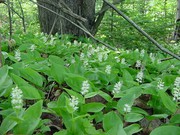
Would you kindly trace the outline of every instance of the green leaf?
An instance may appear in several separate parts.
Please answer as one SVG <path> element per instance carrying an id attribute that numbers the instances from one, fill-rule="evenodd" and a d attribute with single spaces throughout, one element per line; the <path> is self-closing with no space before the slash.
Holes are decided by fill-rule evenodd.
<path id="1" fill-rule="evenodd" d="M 43 84 L 43 79 L 41 75 L 37 72 L 34 70 L 30 68 L 26 68 L 24 69 L 20 69 L 20 72 L 22 77 L 36 85 L 41 87 Z"/>
<path id="2" fill-rule="evenodd" d="M 112 111 L 104 115 L 103 122 L 103 128 L 105 131 L 109 131 L 111 129 L 115 126 L 123 127 L 123 123 L 119 116 L 114 112 Z"/>
<path id="3" fill-rule="evenodd" d="M 38 101 L 38 102 L 28 108 L 25 112 L 23 118 L 23 120 L 19 123 L 18 124 L 14 129 L 14 133 L 17 134 L 32 135 L 34 131 L 38 125 L 40 121 L 40 117 L 42 113 L 42 107 L 43 101 Z"/>
<path id="4" fill-rule="evenodd" d="M 168 115 L 166 114 L 156 114 L 152 115 L 145 117 L 149 120 L 160 119 L 164 118 L 164 119 L 168 117 Z"/>
<path id="5" fill-rule="evenodd" d="M 109 102 L 113 101 L 112 100 L 111 96 L 106 93 L 102 91 L 94 91 L 96 92 L 91 92 L 86 94 L 85 97 L 85 98 L 89 98 L 94 97 L 94 96 L 99 95 Z"/>
<path id="6" fill-rule="evenodd" d="M 114 127 L 110 129 L 107 133 L 107 135 L 127 135 L 123 128 L 123 127 L 116 125 Z"/>
<path id="7" fill-rule="evenodd" d="M 89 103 L 82 105 L 81 110 L 83 112 L 100 112 L 105 106 L 105 105 L 101 103 L 97 103 L 96 102 L 92 103 Z"/>
<path id="8" fill-rule="evenodd" d="M 127 104 L 131 106 L 133 105 L 135 99 L 139 97 L 141 95 L 140 92 L 142 91 L 137 90 L 139 91 L 134 90 L 136 91 L 132 91 L 123 97 L 118 101 L 117 107 L 118 111 L 122 114 L 124 114 L 124 105 Z"/>
<path id="9" fill-rule="evenodd" d="M 99 91 L 99 95 L 105 99 L 106 101 L 111 102 L 112 100 L 111 96 L 108 94 L 102 91 Z"/>
<path id="10" fill-rule="evenodd" d="M 123 72 L 123 81 L 124 85 L 129 86 L 133 86 L 134 83 L 133 78 L 130 73 L 126 70 L 121 71 Z"/>
<path id="11" fill-rule="evenodd" d="M 124 118 L 126 122 L 135 122 L 139 121 L 145 117 L 141 114 L 135 113 L 129 113 L 124 115 L 126 116 Z"/>
<path id="12" fill-rule="evenodd" d="M 62 130 L 60 131 L 53 134 L 54 135 L 67 135 L 67 131 L 66 130 Z"/>
<path id="13" fill-rule="evenodd" d="M 5 134 L 16 126 L 17 122 L 12 119 L 12 117 L 15 117 L 15 113 L 12 113 L 10 114 L 6 117 L 4 119 L 1 124 L 0 129 L 0 135 L 5 135 Z"/>
<path id="14" fill-rule="evenodd" d="M 163 103 L 166 108 L 173 113 L 175 113 L 176 109 L 176 104 L 170 99 L 169 95 L 165 94 L 167 93 L 163 91 L 160 91 L 158 92 Z"/>
<path id="15" fill-rule="evenodd" d="M 8 74 L 8 66 L 2 66 L 4 67 L 0 68 L 0 96 L 3 96 L 6 92 L 8 88 L 9 87 L 14 83 L 12 81 Z"/>
<path id="16" fill-rule="evenodd" d="M 174 126 L 161 126 L 153 130 L 150 134 L 151 135 L 179 135 L 180 131 L 180 127 Z"/>
<path id="17" fill-rule="evenodd" d="M 128 135 L 132 135 L 142 130 L 140 125 L 138 124 L 132 124 L 128 126 L 124 128 L 124 129 L 127 134 Z"/>
<path id="18" fill-rule="evenodd" d="M 50 57 L 49 55 L 49 60 L 51 64 L 51 67 L 50 72 L 52 76 L 55 80 L 56 81 L 60 84 L 62 84 L 64 81 L 65 75 L 67 72 L 67 70 L 64 65 L 64 61 L 59 57 L 51 55 Z"/>
<path id="19" fill-rule="evenodd" d="M 18 76 L 14 75 L 16 74 L 11 74 L 11 76 L 13 80 L 18 86 L 22 91 L 23 93 L 23 98 L 28 99 L 41 99 L 41 96 L 36 88 L 29 84 L 24 80 Z"/>
<path id="20" fill-rule="evenodd" d="M 53 63 L 54 64 L 60 65 L 64 65 L 64 63 L 63 59 L 60 58 L 60 57 L 52 55 L 50 55 L 49 58 L 48 58 L 51 64 Z"/>
<path id="21" fill-rule="evenodd" d="M 77 97 L 79 102 L 83 104 L 85 103 L 85 101 L 84 97 L 80 94 L 74 91 L 64 88 L 67 92 L 69 94 L 72 96 L 73 96 Z"/>
<path id="22" fill-rule="evenodd" d="M 146 116 L 148 116 L 148 113 L 144 110 L 140 108 L 136 107 L 132 107 L 132 111 L 130 112 L 142 114 Z"/>
<path id="23" fill-rule="evenodd" d="M 170 119 L 170 123 L 176 124 L 180 124 L 180 114 L 176 114 Z"/>
<path id="24" fill-rule="evenodd" d="M 68 85 L 69 86 L 74 90 L 78 92 L 82 91 L 81 90 L 82 85 L 83 81 L 84 81 L 88 80 L 82 76 L 74 74 L 67 74 L 67 78 L 66 76 L 65 80 Z"/>

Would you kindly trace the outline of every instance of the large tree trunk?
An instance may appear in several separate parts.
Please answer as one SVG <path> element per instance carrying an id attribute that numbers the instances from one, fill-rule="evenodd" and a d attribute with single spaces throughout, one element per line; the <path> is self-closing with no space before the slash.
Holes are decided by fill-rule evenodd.
<path id="1" fill-rule="evenodd" d="M 64 16 L 72 21 L 76 23 L 78 23 L 78 21 L 82 22 L 83 25 L 90 31 L 91 31 L 95 21 L 95 0 L 37 0 L 38 4 L 42 5 Z M 85 35 L 83 31 L 76 27 L 71 23 L 60 17 L 59 17 L 46 9 L 43 8 L 39 6 L 38 7 L 39 16 L 41 31 L 48 34 L 53 34 L 57 33 L 62 34 L 71 34 L 79 36 L 84 35 Z M 77 19 L 77 18 L 64 12 L 63 9 L 67 10 L 68 8 L 71 9 L 67 11 L 71 11 L 77 15 L 86 19 L 86 21 L 85 22 L 78 20 Z M 60 2 L 64 2 L 66 4 L 60 4 L 61 8 L 59 8 L 59 4 Z"/>
<path id="2" fill-rule="evenodd" d="M 175 22 L 176 22 L 175 30 L 173 35 L 173 39 L 176 41 L 179 41 L 180 37 L 180 0 L 177 0 L 177 7 L 176 18 Z"/>

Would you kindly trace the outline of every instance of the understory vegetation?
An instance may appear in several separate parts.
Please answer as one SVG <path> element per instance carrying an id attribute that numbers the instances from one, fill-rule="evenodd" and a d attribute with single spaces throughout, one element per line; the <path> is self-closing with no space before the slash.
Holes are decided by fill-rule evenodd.
<path id="1" fill-rule="evenodd" d="M 36 7 L 30 4 L 25 2 L 24 6 L 25 15 L 30 17 L 27 20 L 27 32 L 23 32 L 20 25 L 21 21 L 15 14 L 13 26 L 14 28 L 13 39 L 8 40 L 8 16 L 6 12 L 1 10 L 3 14 L 0 17 L 3 21 L 0 24 L 0 33 L 4 35 L 0 43 L 2 52 L 2 66 L 0 69 L 0 135 L 68 135 L 161 135 L 179 135 L 180 131 L 180 109 L 179 105 L 180 101 L 180 61 L 158 50 L 149 41 L 139 34 L 130 26 L 112 11 L 108 11 L 98 32 L 96 37 L 110 44 L 116 48 L 116 52 L 88 38 L 57 34 L 52 36 L 39 32 L 39 25 L 37 19 Z M 173 31 L 174 26 L 173 21 L 175 14 L 174 8 L 176 3 L 171 1 L 164 7 L 158 4 L 158 0 L 154 2 L 155 6 L 150 3 L 140 10 L 139 4 L 142 0 L 137 0 L 135 4 L 128 0 L 122 3 L 118 5 L 131 17 L 143 27 L 148 27 L 147 31 L 155 38 L 175 54 L 179 54 L 180 47 L 179 43 L 172 42 L 169 38 Z M 33 7 L 33 13 L 28 8 L 29 6 Z M 162 13 L 159 17 L 155 11 Z M 148 8 L 145 14 L 139 11 L 143 11 Z"/>

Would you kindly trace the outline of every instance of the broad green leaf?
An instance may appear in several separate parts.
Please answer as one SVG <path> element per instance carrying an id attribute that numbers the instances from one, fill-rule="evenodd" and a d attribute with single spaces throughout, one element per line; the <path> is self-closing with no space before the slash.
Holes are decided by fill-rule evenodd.
<path id="1" fill-rule="evenodd" d="M 133 86 L 134 83 L 133 78 L 130 73 L 126 70 L 121 71 L 123 72 L 123 84 L 127 86 Z"/>
<path id="2" fill-rule="evenodd" d="M 98 91 L 94 92 L 91 92 L 86 94 L 85 97 L 85 98 L 89 98 L 94 97 L 94 96 L 99 95 L 105 99 L 106 101 L 111 102 L 112 100 L 111 96 L 106 93 L 102 91 Z"/>
<path id="3" fill-rule="evenodd" d="M 103 128 L 105 131 L 109 131 L 111 129 L 116 126 L 121 127 L 123 127 L 123 123 L 119 116 L 114 112 L 112 111 L 104 115 L 103 122 Z"/>
<path id="4" fill-rule="evenodd" d="M 144 110 L 140 108 L 136 107 L 132 107 L 132 111 L 130 112 L 142 114 L 146 116 L 148 116 L 148 113 Z"/>
<path id="5" fill-rule="evenodd" d="M 58 56 L 50 55 L 49 58 L 48 58 L 51 64 L 53 63 L 59 65 L 64 65 L 64 61 L 59 57 Z"/>
<path id="6" fill-rule="evenodd" d="M 141 114 L 135 113 L 128 113 L 124 115 L 126 116 L 124 118 L 126 122 L 135 122 L 139 121 L 145 117 Z"/>
<path id="7" fill-rule="evenodd" d="M 102 91 L 99 91 L 99 95 L 105 99 L 106 101 L 111 102 L 112 100 L 111 96 L 106 93 Z"/>
<path id="8" fill-rule="evenodd" d="M 9 131 L 11 130 L 16 126 L 17 122 L 12 119 L 13 116 L 14 118 L 16 114 L 14 113 L 9 114 L 7 117 L 4 118 L 1 124 L 0 129 L 0 135 L 4 135 Z"/>
<path id="9" fill-rule="evenodd" d="M 165 94 L 167 93 L 163 91 L 159 91 L 159 94 L 162 101 L 164 105 L 167 109 L 173 113 L 176 111 L 176 104 L 170 99 L 169 95 Z"/>
<path id="10" fill-rule="evenodd" d="M 63 65 L 55 64 L 57 63 L 52 63 L 51 67 L 50 72 L 53 78 L 60 84 L 62 84 L 64 81 L 65 76 L 67 72 L 65 67 Z"/>
<path id="11" fill-rule="evenodd" d="M 135 99 L 139 97 L 141 94 L 140 95 L 141 90 L 139 91 L 140 90 L 136 91 L 137 90 L 133 91 L 132 91 L 123 97 L 118 101 L 117 107 L 118 111 L 122 114 L 124 114 L 124 108 L 125 104 L 127 104 L 131 106 L 133 105 Z"/>
<path id="12" fill-rule="evenodd" d="M 88 103 L 81 106 L 81 111 L 84 112 L 100 112 L 105 106 L 105 105 L 101 103 L 94 102 L 92 103 Z"/>
<path id="13" fill-rule="evenodd" d="M 8 74 L 8 66 L 2 66 L 4 67 L 0 68 L 0 96 L 3 96 L 6 92 L 9 86 L 10 87 L 11 86 L 13 82 L 12 81 Z"/>
<path id="14" fill-rule="evenodd" d="M 18 86 L 22 91 L 23 93 L 23 98 L 28 99 L 41 99 L 41 95 L 40 94 L 36 88 L 29 84 L 24 80 L 20 77 L 15 75 L 16 74 L 11 74 L 11 76 L 13 80 Z"/>
<path id="15" fill-rule="evenodd" d="M 34 70 L 30 68 L 23 68 L 25 69 L 20 69 L 20 73 L 22 77 L 36 85 L 41 87 L 43 84 L 43 79 L 41 75 L 37 72 Z"/>
<path id="16" fill-rule="evenodd" d="M 107 135 L 127 135 L 122 126 L 116 125 L 114 127 L 110 129 L 107 133 Z"/>
<path id="17" fill-rule="evenodd" d="M 19 123 L 17 125 L 14 129 L 14 133 L 17 134 L 32 135 L 34 131 L 37 127 L 40 121 L 40 117 L 42 113 L 42 107 L 43 101 L 38 101 L 38 102 L 28 108 L 25 112 L 23 118 L 23 120 Z"/>
<path id="18" fill-rule="evenodd" d="M 127 134 L 128 135 L 132 135 L 142 130 L 140 125 L 138 124 L 132 124 L 128 126 L 124 128 L 124 129 Z"/>
<path id="19" fill-rule="evenodd" d="M 64 88 L 67 92 L 69 94 L 72 96 L 73 96 L 77 97 L 79 102 L 83 104 L 85 103 L 85 101 L 84 97 L 80 94 L 74 91 Z"/>
<path id="20" fill-rule="evenodd" d="M 96 92 L 90 92 L 85 95 L 85 98 L 91 98 L 99 94 L 99 91 L 94 91 Z"/>
<path id="21" fill-rule="evenodd" d="M 82 85 L 83 81 L 84 81 L 88 80 L 82 76 L 74 74 L 67 74 L 67 77 L 65 79 L 66 82 L 68 86 L 69 86 L 74 90 L 78 92 L 82 91 L 81 90 Z"/>
<path id="22" fill-rule="evenodd" d="M 180 124 L 180 114 L 176 114 L 170 119 L 170 123 L 176 124 Z"/>
<path id="23" fill-rule="evenodd" d="M 167 74 L 168 75 L 163 75 L 162 81 L 164 82 L 166 86 L 171 86 L 169 85 L 174 84 L 174 81 L 176 77 L 175 75 L 171 75 Z"/>
<path id="24" fill-rule="evenodd" d="M 180 127 L 176 126 L 161 126 L 153 130 L 150 134 L 151 135 L 179 135 L 180 133 Z"/>
<path id="25" fill-rule="evenodd" d="M 166 114 L 155 114 L 145 117 L 149 120 L 160 119 L 164 118 L 164 119 L 168 117 L 168 115 Z"/>
<path id="26" fill-rule="evenodd" d="M 62 130 L 60 131 L 53 134 L 54 135 L 67 135 L 67 131 L 66 130 Z"/>

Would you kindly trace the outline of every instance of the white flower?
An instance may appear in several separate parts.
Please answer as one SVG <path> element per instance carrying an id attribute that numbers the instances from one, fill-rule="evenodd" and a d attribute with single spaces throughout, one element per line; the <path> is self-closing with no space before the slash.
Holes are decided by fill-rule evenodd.
<path id="1" fill-rule="evenodd" d="M 3 55 L 5 59 L 8 58 L 8 53 L 6 52 L 2 52 L 2 56 Z"/>
<path id="2" fill-rule="evenodd" d="M 49 43 L 50 45 L 54 45 L 55 43 L 55 39 L 51 34 L 51 38 Z"/>
<path id="3" fill-rule="evenodd" d="M 104 61 L 106 61 L 108 57 L 108 54 L 106 52 L 104 55 Z"/>
<path id="4" fill-rule="evenodd" d="M 76 111 L 78 108 L 78 104 L 79 102 L 77 97 L 73 96 L 71 96 L 69 105 L 74 109 L 72 110 Z"/>
<path id="5" fill-rule="evenodd" d="M 176 88 L 173 88 L 173 94 L 172 92 L 173 96 L 173 100 L 178 101 L 180 100 L 180 87 L 178 88 L 174 87 Z"/>
<path id="6" fill-rule="evenodd" d="M 114 57 L 117 63 L 121 62 L 120 61 L 119 57 L 115 56 L 117 57 Z"/>
<path id="7" fill-rule="evenodd" d="M 172 69 L 176 67 L 173 65 L 170 66 L 171 70 Z"/>
<path id="8" fill-rule="evenodd" d="M 123 83 L 119 82 L 115 84 L 114 87 L 113 91 L 111 92 L 114 94 L 116 94 L 120 92 L 122 85 L 122 84 Z"/>
<path id="9" fill-rule="evenodd" d="M 84 60 L 83 65 L 85 67 L 87 67 L 89 65 L 88 60 Z"/>
<path id="10" fill-rule="evenodd" d="M 80 60 L 83 60 L 85 56 L 84 53 L 81 53 L 80 56 Z"/>
<path id="11" fill-rule="evenodd" d="M 100 50 L 100 47 L 99 46 L 94 50 L 97 52 L 101 51 Z"/>
<path id="12" fill-rule="evenodd" d="M 103 58 L 103 54 L 102 53 L 98 53 L 98 61 L 101 62 L 102 62 Z"/>
<path id="13" fill-rule="evenodd" d="M 143 57 L 144 57 L 145 52 L 144 48 L 142 51 L 141 49 L 140 56 Z"/>
<path id="14" fill-rule="evenodd" d="M 176 88 L 180 88 L 180 77 L 176 77 L 175 82 L 174 80 L 174 85 Z"/>
<path id="15" fill-rule="evenodd" d="M 137 59 L 135 67 L 138 68 L 142 67 L 141 66 L 141 62 L 142 61 L 138 60 Z"/>
<path id="16" fill-rule="evenodd" d="M 21 88 L 20 90 L 17 86 L 14 88 L 12 88 L 11 97 L 11 103 L 14 109 L 21 109 L 23 106 L 23 101 L 22 97 L 23 99 L 23 94 Z"/>
<path id="17" fill-rule="evenodd" d="M 105 71 L 107 74 L 111 74 L 111 66 L 109 65 L 107 65 Z"/>
<path id="18" fill-rule="evenodd" d="M 174 97 L 172 98 L 176 101 L 180 100 L 180 77 L 176 77 L 176 78 L 174 82 L 173 95 Z"/>
<path id="19" fill-rule="evenodd" d="M 143 77 L 144 75 L 143 71 L 142 71 L 138 72 L 138 74 L 136 76 L 136 81 L 140 83 L 144 82 L 143 81 Z"/>
<path id="20" fill-rule="evenodd" d="M 135 52 L 139 52 L 139 49 L 136 49 Z"/>
<path id="21" fill-rule="evenodd" d="M 124 107 L 124 112 L 128 113 L 131 112 L 131 106 L 127 104 L 125 104 Z"/>
<path id="22" fill-rule="evenodd" d="M 164 88 L 164 82 L 160 79 L 158 82 L 157 87 L 160 91 L 161 90 Z"/>
<path id="23" fill-rule="evenodd" d="M 157 61 L 158 64 L 161 64 L 162 62 L 159 58 Z"/>
<path id="24" fill-rule="evenodd" d="M 74 40 L 74 45 L 79 46 L 79 44 L 77 40 Z"/>
<path id="25" fill-rule="evenodd" d="M 153 53 L 150 53 L 150 56 L 149 56 L 152 62 L 154 63 L 155 59 L 155 57 Z"/>
<path id="26" fill-rule="evenodd" d="M 74 58 L 71 59 L 71 64 L 75 63 L 76 62 Z"/>
<path id="27" fill-rule="evenodd" d="M 89 50 L 87 53 L 87 57 L 89 57 L 90 58 L 92 54 L 91 53 Z"/>
<path id="28" fill-rule="evenodd" d="M 87 81 L 83 81 L 81 89 L 81 94 L 84 95 L 88 93 L 90 88 L 90 85 L 88 81 L 86 80 Z"/>
<path id="29" fill-rule="evenodd" d="M 100 51 L 104 51 L 106 47 L 104 46 L 103 45 L 100 49 L 102 50 Z"/>
<path id="30" fill-rule="evenodd" d="M 19 49 L 15 51 L 15 59 L 18 61 L 22 60 L 21 59 L 21 54 L 19 50 Z"/>
<path id="31" fill-rule="evenodd" d="M 33 51 L 38 47 L 36 46 L 34 45 L 35 44 L 31 45 L 30 49 L 29 47 L 30 51 L 34 52 Z"/>
<path id="32" fill-rule="evenodd" d="M 124 64 L 125 66 L 126 62 L 125 58 L 122 58 L 121 60 L 121 64 Z"/>

